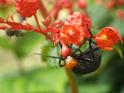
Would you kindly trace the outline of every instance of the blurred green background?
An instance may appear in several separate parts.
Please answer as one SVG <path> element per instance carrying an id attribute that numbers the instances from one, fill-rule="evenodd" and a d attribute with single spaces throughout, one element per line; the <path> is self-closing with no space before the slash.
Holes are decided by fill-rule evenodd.
<path id="1" fill-rule="evenodd" d="M 11 39 L 6 36 L 5 31 L 0 31 L 0 93 L 70 93 L 69 87 L 68 84 L 68 79 L 64 71 L 64 69 L 57 66 L 57 60 L 55 60 L 45 57 L 42 55 L 37 55 L 33 53 L 41 53 L 45 55 L 57 55 L 55 54 L 57 50 L 57 49 L 53 47 L 52 43 L 46 40 L 43 36 L 33 32 L 26 32 L 25 31 L 24 36 L 16 38 L 16 37 L 11 38 Z M 102 63 L 99 69 L 95 72 L 87 75 L 79 76 L 75 76 L 78 85 L 79 91 L 79 93 L 124 93 L 124 60 L 123 56 L 124 52 L 124 45 L 120 44 L 119 45 L 115 47 L 113 51 L 109 52 L 110 51 L 103 52 L 103 56 Z M 93 31 L 100 31 L 97 29 L 99 29 L 106 26 L 113 26 L 117 28 L 120 34 L 124 37 L 124 18 L 120 20 L 117 16 L 116 14 L 117 8 L 110 10 L 101 5 L 97 5 L 93 0 L 89 0 L 88 3 L 88 12 L 90 17 L 91 17 L 93 25 Z M 15 12 L 15 8 L 12 6 L 4 6 L 0 5 L 0 17 L 5 18 L 10 14 L 12 14 Z M 120 7 L 119 8 L 124 10 L 124 6 Z"/>

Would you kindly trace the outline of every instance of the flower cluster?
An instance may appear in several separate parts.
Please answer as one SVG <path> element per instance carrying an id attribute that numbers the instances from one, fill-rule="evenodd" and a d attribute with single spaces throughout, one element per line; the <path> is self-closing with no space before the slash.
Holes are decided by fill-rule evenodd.
<path id="1" fill-rule="evenodd" d="M 37 10 L 39 7 L 39 3 L 38 2 L 40 1 L 36 0 L 17 0 L 16 2 L 16 6 L 17 12 L 19 12 L 21 16 L 26 17 L 30 17 L 35 14 Z"/>
<path id="2" fill-rule="evenodd" d="M 116 29 L 112 27 L 106 27 L 100 30 L 97 34 L 91 35 L 92 28 L 92 24 L 91 20 L 86 13 L 74 12 L 69 15 L 65 21 L 58 20 L 58 21 L 53 22 L 50 14 L 42 23 L 45 27 L 44 29 L 41 28 L 39 24 L 38 20 L 36 16 L 36 12 L 39 8 L 39 0 L 17 0 L 16 5 L 17 12 L 23 17 L 30 17 L 33 15 L 35 16 L 35 20 L 38 25 L 38 28 L 33 26 L 29 24 L 18 23 L 14 21 L 8 21 L 10 20 L 5 21 L 4 19 L 0 18 L 0 29 L 4 30 L 11 29 L 16 31 L 17 30 L 22 30 L 33 31 L 42 34 L 52 41 L 53 41 L 54 45 L 58 44 L 57 43 L 61 44 L 62 48 L 61 49 L 61 56 L 65 58 L 66 57 L 71 54 L 72 50 L 69 46 L 71 45 L 82 46 L 87 40 L 92 39 L 97 45 L 100 49 L 107 50 L 112 50 L 113 46 L 119 42 L 117 41 L 119 41 L 123 42 L 122 37 L 121 37 Z M 67 8 L 72 9 L 71 3 L 67 0 L 61 0 L 62 2 L 58 4 L 59 5 L 55 7 L 62 7 L 63 5 Z M 79 1 L 79 5 L 80 7 L 84 7 L 80 0 Z M 53 13 L 53 10 L 52 11 Z"/>

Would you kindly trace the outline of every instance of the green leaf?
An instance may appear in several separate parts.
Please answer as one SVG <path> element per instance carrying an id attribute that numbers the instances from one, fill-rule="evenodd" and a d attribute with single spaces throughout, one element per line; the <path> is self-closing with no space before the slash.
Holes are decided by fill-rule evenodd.
<path id="1" fill-rule="evenodd" d="M 121 58 L 123 58 L 123 53 L 121 49 L 122 48 L 116 47 L 115 48 L 116 52 L 118 53 Z"/>
<path id="2" fill-rule="evenodd" d="M 29 33 L 26 33 L 23 37 L 17 38 L 17 40 L 15 44 L 14 49 L 15 53 L 18 58 L 22 58 L 26 56 L 30 53 L 31 53 L 33 49 L 34 49 L 41 44 L 42 44 L 43 41 L 43 37 L 40 35 L 36 33 L 32 32 L 27 32 Z"/>
<path id="3" fill-rule="evenodd" d="M 53 47 L 53 44 L 50 42 L 46 42 L 42 45 L 41 50 L 41 60 L 44 61 L 48 61 L 50 59 L 46 56 L 49 56 L 52 51 Z"/>

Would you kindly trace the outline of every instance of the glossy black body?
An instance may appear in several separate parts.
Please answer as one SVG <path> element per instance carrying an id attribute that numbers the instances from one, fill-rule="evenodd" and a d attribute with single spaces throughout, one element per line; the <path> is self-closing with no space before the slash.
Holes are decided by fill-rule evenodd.
<path id="1" fill-rule="evenodd" d="M 74 54 L 73 59 L 74 57 L 77 61 L 78 63 L 79 64 L 75 66 L 72 70 L 74 73 L 80 75 L 89 73 L 93 72 L 98 69 L 101 63 L 102 56 L 98 47 L 94 44 L 93 46 L 92 44 L 92 48 L 90 48 L 84 52 L 82 52 L 78 55 L 75 56 Z"/>

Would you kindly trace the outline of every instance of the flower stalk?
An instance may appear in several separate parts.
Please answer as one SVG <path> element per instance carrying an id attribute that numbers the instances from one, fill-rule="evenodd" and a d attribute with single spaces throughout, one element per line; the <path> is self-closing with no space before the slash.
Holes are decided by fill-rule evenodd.
<path id="1" fill-rule="evenodd" d="M 69 69 L 65 68 L 66 75 L 68 76 L 70 88 L 71 89 L 71 93 L 78 93 L 78 89 L 75 78 L 74 77 L 72 73 Z"/>

